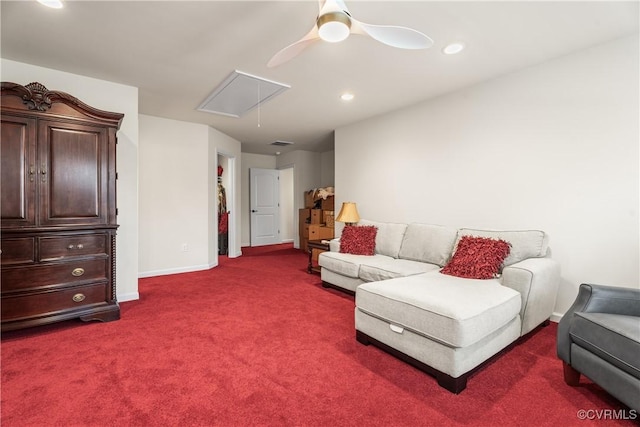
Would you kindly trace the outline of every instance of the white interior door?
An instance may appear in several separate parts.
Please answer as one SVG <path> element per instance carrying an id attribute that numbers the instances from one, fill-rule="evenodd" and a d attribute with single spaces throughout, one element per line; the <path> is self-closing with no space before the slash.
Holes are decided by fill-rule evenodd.
<path id="1" fill-rule="evenodd" d="M 251 228 L 250 232 L 251 238 L 251 246 L 260 246 L 281 243 L 279 228 L 279 171 L 271 169 L 250 168 L 250 190 Z"/>

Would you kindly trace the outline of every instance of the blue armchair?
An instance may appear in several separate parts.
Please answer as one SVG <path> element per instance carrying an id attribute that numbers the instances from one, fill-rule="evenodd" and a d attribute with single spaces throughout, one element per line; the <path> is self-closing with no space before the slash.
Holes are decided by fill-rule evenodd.
<path id="1" fill-rule="evenodd" d="M 557 341 L 557 356 L 563 360 L 565 382 L 572 386 L 578 385 L 581 373 L 583 374 L 630 408 L 640 412 L 640 289 L 625 288 L 586 284 L 582 284 L 575 302 L 559 322 Z"/>

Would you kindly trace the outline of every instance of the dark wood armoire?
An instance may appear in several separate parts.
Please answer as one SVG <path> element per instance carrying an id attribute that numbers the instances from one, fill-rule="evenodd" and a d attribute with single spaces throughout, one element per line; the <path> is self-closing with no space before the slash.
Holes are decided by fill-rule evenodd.
<path id="1" fill-rule="evenodd" d="M 116 296 L 115 276 L 116 220 L 116 134 L 124 115 L 95 109 L 67 93 L 49 90 L 38 82 L 24 86 L 15 83 L 1 82 L 0 172 L 1 320 L 2 332 L 70 319 L 110 321 L 119 319 L 120 311 Z"/>

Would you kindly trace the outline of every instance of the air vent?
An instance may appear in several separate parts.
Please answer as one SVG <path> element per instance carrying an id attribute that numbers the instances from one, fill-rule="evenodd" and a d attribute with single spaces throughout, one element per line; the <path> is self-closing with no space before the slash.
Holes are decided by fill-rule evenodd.
<path id="1" fill-rule="evenodd" d="M 284 141 L 278 140 L 272 143 L 271 144 L 271 145 L 278 146 L 289 146 L 294 144 L 294 142 Z"/>
<path id="2" fill-rule="evenodd" d="M 268 80 L 235 70 L 215 89 L 197 109 L 199 111 L 234 117 L 238 118 L 259 105 L 263 104 L 284 91 L 291 87 L 288 85 Z"/>

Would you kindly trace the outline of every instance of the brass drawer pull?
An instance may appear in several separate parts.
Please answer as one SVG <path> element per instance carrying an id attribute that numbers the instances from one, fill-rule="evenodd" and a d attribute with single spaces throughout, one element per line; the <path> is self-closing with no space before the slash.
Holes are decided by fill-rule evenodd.
<path id="1" fill-rule="evenodd" d="M 82 276 L 85 272 L 86 271 L 82 268 L 75 268 L 72 272 L 71 274 L 75 277 L 78 277 Z"/>
<path id="2" fill-rule="evenodd" d="M 78 294 L 73 295 L 72 300 L 75 302 L 81 302 L 86 298 L 84 294 L 80 293 L 76 293 Z"/>
<path id="3" fill-rule="evenodd" d="M 84 248 L 83 244 L 78 244 L 74 246 L 75 245 L 71 244 L 69 245 L 68 245 L 67 249 L 70 250 L 78 249 L 79 250 Z"/>

